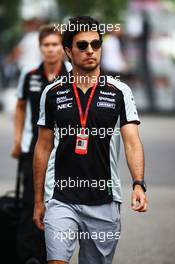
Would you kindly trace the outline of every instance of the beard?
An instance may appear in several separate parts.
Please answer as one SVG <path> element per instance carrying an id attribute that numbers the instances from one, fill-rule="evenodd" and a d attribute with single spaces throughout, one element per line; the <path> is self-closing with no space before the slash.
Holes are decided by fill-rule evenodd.
<path id="1" fill-rule="evenodd" d="M 96 62 L 95 64 L 89 65 L 91 64 L 87 65 L 80 64 L 76 62 L 72 63 L 77 67 L 83 71 L 88 72 L 88 73 L 95 70 L 95 69 L 99 67 L 100 63 L 101 62 Z"/>

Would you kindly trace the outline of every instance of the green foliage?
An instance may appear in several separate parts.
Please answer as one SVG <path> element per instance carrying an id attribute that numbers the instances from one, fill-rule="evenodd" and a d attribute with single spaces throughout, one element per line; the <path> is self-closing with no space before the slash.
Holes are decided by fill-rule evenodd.
<path id="1" fill-rule="evenodd" d="M 12 27 L 16 24 L 18 16 L 18 10 L 19 0 L 1 0 L 0 7 L 0 30 L 6 30 L 11 27 Z"/>
<path id="2" fill-rule="evenodd" d="M 126 7 L 128 2 L 128 0 L 84 0 L 86 1 L 80 0 L 60 0 L 58 1 L 63 12 L 63 16 L 68 15 L 72 16 L 81 15 L 90 15 L 98 17 L 102 22 L 111 23 L 118 21 L 120 11 Z"/>
<path id="3" fill-rule="evenodd" d="M 19 24 L 18 10 L 19 2 L 21 0 L 1 0 L 0 5 L 0 36 L 1 42 L 0 49 L 0 53 L 6 53 L 12 48 L 19 37 L 21 32 L 21 30 Z"/>
<path id="4" fill-rule="evenodd" d="M 86 15 L 90 15 L 96 18 L 103 23 L 119 23 L 120 21 L 119 17 L 120 11 L 126 7 L 128 0 L 69 0 L 57 0 L 61 10 L 60 14 L 62 20 L 66 16 Z M 1 45 L 0 50 L 9 50 L 14 44 L 19 37 L 21 33 L 20 20 L 18 10 L 20 4 L 20 0 L 1 0 L 0 5 L 0 31 Z"/>

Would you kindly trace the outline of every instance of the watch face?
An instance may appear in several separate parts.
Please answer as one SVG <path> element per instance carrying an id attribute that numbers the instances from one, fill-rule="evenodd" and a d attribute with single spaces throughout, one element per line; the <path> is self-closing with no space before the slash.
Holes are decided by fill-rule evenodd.
<path id="1" fill-rule="evenodd" d="M 134 190 L 135 185 L 140 185 L 144 191 L 145 193 L 147 189 L 147 188 L 146 184 L 144 180 L 140 181 L 138 181 L 136 180 L 133 184 L 133 188 Z"/>

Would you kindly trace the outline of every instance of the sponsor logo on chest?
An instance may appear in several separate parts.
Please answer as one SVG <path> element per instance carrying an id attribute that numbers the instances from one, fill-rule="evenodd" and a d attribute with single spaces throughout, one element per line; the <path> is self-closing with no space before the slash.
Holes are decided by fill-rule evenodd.
<path id="1" fill-rule="evenodd" d="M 111 98 L 99 96 L 98 100 L 99 99 L 101 101 L 114 102 L 115 102 L 115 99 L 113 98 Z"/>
<path id="2" fill-rule="evenodd" d="M 117 93 L 109 92 L 100 91 L 100 92 L 97 103 L 97 107 L 104 108 L 106 108 L 115 109 L 116 105 L 116 98 L 113 97 L 117 95 L 115 94 Z"/>
<path id="3" fill-rule="evenodd" d="M 107 96 L 116 96 L 116 93 L 110 92 L 108 92 L 100 91 L 100 94 Z"/>
<path id="4" fill-rule="evenodd" d="M 70 98 L 67 97 L 67 96 L 64 96 L 56 98 L 56 103 L 58 104 L 70 101 L 74 100 L 73 99 L 72 97 Z"/>
<path id="5" fill-rule="evenodd" d="M 59 96 L 56 98 L 57 110 L 67 109 L 68 108 L 72 108 L 72 105 L 73 97 L 68 97 L 68 95 L 67 94 L 71 91 L 68 89 L 64 91 L 61 91 L 57 92 L 57 95 L 62 95 L 64 96 Z"/>
<path id="6" fill-rule="evenodd" d="M 29 90 L 32 92 L 40 92 L 42 89 L 42 84 L 40 75 L 32 75 L 29 81 Z"/>
<path id="7" fill-rule="evenodd" d="M 70 108 L 72 108 L 72 103 L 62 103 L 64 104 L 57 105 L 57 109 L 60 110 Z"/>
<path id="8" fill-rule="evenodd" d="M 70 93 L 70 89 L 65 89 L 67 90 L 59 91 L 58 90 L 57 95 L 62 95 Z"/>
<path id="9" fill-rule="evenodd" d="M 115 109 L 116 105 L 115 103 L 103 102 L 97 102 L 97 107 L 107 108 L 114 109 Z"/>

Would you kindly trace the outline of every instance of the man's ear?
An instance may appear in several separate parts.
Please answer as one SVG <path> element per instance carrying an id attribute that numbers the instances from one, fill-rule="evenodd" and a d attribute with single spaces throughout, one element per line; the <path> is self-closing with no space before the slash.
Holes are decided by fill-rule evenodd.
<path id="1" fill-rule="evenodd" d="M 67 56 L 71 61 L 72 58 L 72 54 L 71 50 L 67 47 L 65 47 L 65 52 Z"/>

